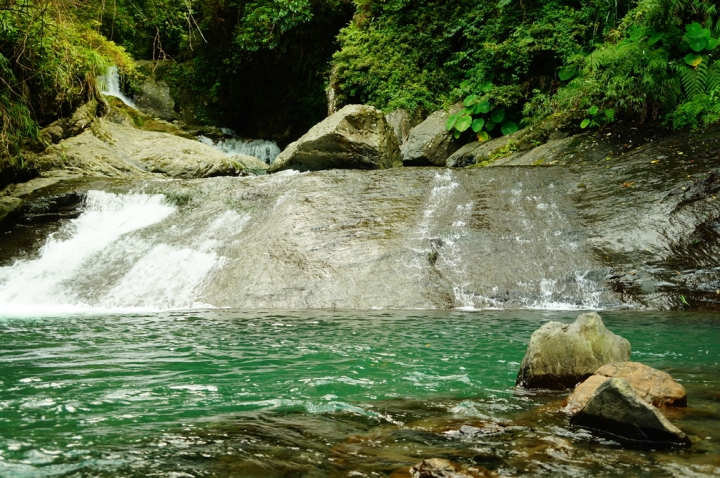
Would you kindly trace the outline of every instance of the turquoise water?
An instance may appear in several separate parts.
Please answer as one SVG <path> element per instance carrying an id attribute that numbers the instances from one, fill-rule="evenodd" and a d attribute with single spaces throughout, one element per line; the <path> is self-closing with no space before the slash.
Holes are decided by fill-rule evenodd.
<path id="1" fill-rule="evenodd" d="M 546 476 L 717 476 L 720 472 L 720 318 L 712 315 L 673 313 L 603 312 L 607 327 L 631 341 L 634 359 L 667 371 L 687 387 L 690 407 L 667 415 L 695 440 L 690 449 L 670 451 L 623 450 L 613 443 L 572 428 L 558 411 L 565 394 L 516 392 L 513 386 L 530 334 L 547 320 L 572 321 L 578 312 L 500 311 L 463 312 L 311 311 L 300 312 L 209 310 L 150 314 L 80 315 L 35 318 L 0 317 L 0 477 L 66 476 L 333 476 L 407 476 L 403 470 L 425 458 L 440 457 L 466 464 L 476 464 L 508 475 Z M 482 430 L 469 436 L 458 431 L 465 424 Z"/>

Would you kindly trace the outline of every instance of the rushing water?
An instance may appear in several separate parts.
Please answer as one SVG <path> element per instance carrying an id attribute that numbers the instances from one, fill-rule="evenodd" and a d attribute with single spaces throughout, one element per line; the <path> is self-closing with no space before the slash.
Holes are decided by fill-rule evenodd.
<path id="1" fill-rule="evenodd" d="M 43 317 L 0 317 L 0 477 L 66 476 L 247 476 L 260 477 L 389 476 L 428 457 L 441 457 L 465 464 L 477 464 L 511 476 L 718 476 L 720 472 L 720 323 L 715 316 L 671 313 L 604 312 L 607 327 L 631 340 L 633 359 L 670 372 L 687 388 L 689 407 L 667 415 L 695 441 L 688 449 L 664 451 L 629 450 L 568 425 L 567 418 L 558 412 L 563 394 L 523 394 L 512 388 L 530 334 L 546 320 L 572 321 L 576 313 L 527 311 L 439 312 L 304 312 L 201 310 L 158 313 L 59 315 Z"/>
<path id="2" fill-rule="evenodd" d="M 245 155 L 255 157 L 269 164 L 279 155 L 281 151 L 278 145 L 274 141 L 255 139 L 245 139 L 237 137 L 231 130 L 227 130 L 229 137 L 215 141 L 203 135 L 198 136 L 198 140 L 202 143 L 217 149 L 230 156 Z"/>
<path id="3" fill-rule="evenodd" d="M 126 105 L 136 109 L 135 103 L 123 93 L 121 88 L 119 72 L 117 66 L 111 66 L 105 75 L 98 78 L 100 88 L 102 95 L 112 96 L 118 98 L 126 104 Z"/>

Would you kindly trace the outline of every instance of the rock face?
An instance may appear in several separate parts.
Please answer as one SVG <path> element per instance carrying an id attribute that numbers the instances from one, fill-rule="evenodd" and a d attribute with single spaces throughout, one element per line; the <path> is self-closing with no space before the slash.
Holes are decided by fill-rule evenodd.
<path id="1" fill-rule="evenodd" d="M 630 345 L 627 340 L 610 332 L 604 325 L 600 316 L 594 312 L 580 315 L 573 324 L 568 325 L 557 322 L 549 322 L 533 333 L 517 378 L 517 385 L 526 388 L 564 389 L 573 387 L 590 376 L 601 366 L 609 363 L 628 361 L 630 357 Z"/>
<path id="2" fill-rule="evenodd" d="M 383 169 L 401 166 L 400 152 L 392 128 L 388 125 L 382 112 L 372 107 L 364 105 L 348 105 L 316 125 L 297 141 L 289 145 L 273 162 L 269 171 L 274 172 L 287 169 L 305 171 L 329 169 Z"/>
<path id="3" fill-rule="evenodd" d="M 582 408 L 596 389 L 611 377 L 623 378 L 629 382 L 640 397 L 649 403 L 657 407 L 683 407 L 687 405 L 687 396 L 684 387 L 678 383 L 667 373 L 637 362 L 619 362 L 602 366 L 589 378 L 575 389 L 566 402 L 565 412 L 574 413 Z"/>
<path id="4" fill-rule="evenodd" d="M 404 166 L 446 166 L 447 158 L 461 147 L 462 143 L 455 139 L 445 126 L 449 115 L 447 111 L 441 110 L 433 113 L 423 122 L 411 129 L 408 139 L 401 148 L 402 159 Z"/>
<path id="5" fill-rule="evenodd" d="M 431 458 L 422 461 L 422 462 L 410 468 L 410 476 L 413 478 L 469 478 L 496 477 L 498 474 L 479 467 L 466 467 L 450 462 L 449 460 L 437 458 Z"/>
<path id="6" fill-rule="evenodd" d="M 56 145 L 52 145 L 35 159 L 37 166 L 40 171 L 64 170 L 72 174 L 107 177 L 138 177 L 163 175 L 169 177 L 186 179 L 227 175 L 235 176 L 247 170 L 258 172 L 267 168 L 265 163 L 256 158 L 239 156 L 231 157 L 202 143 L 165 133 L 144 131 L 126 125 L 109 123 L 99 118 L 93 128 L 88 129 L 80 135 L 69 138 Z"/>
<path id="7" fill-rule="evenodd" d="M 687 445 L 691 443 L 684 433 L 673 425 L 652 406 L 642 399 L 627 380 L 620 378 L 607 378 L 589 398 L 586 405 L 571 418 L 571 424 L 591 428 L 633 441 L 648 442 L 654 446 L 658 444 L 677 445 Z"/>
<path id="8" fill-rule="evenodd" d="M 397 139 L 399 145 L 404 144 L 408 138 L 413 125 L 410 115 L 407 110 L 401 109 L 397 109 L 392 111 L 385 116 L 386 120 L 393 130 Z"/>
<path id="9" fill-rule="evenodd" d="M 145 113 L 151 114 L 166 120 L 178 119 L 179 115 L 175 110 L 175 103 L 172 97 L 170 88 L 166 82 L 160 78 L 167 73 L 171 65 L 169 61 L 160 61 L 138 61 L 136 64 L 139 69 L 146 74 L 145 80 L 138 85 L 138 90 L 134 96 L 134 100 L 137 107 Z"/>

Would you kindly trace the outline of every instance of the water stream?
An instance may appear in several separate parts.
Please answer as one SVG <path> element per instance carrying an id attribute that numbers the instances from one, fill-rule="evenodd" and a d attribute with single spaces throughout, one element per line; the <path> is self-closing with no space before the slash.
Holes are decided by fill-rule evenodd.
<path id="1" fill-rule="evenodd" d="M 112 96 L 120 99 L 123 103 L 132 108 L 137 109 L 133 101 L 124 94 L 121 87 L 119 72 L 117 66 L 110 66 L 106 74 L 98 78 L 99 87 L 103 95 Z"/>

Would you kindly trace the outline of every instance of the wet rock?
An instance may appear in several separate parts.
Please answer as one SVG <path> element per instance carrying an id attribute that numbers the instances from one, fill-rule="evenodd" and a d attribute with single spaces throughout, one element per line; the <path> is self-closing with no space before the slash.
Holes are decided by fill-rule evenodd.
<path id="1" fill-rule="evenodd" d="M 504 136 L 502 137 L 483 142 L 474 141 L 463 146 L 447 158 L 446 163 L 446 167 L 463 167 L 484 162 L 489 160 L 493 152 L 507 145 L 510 136 Z"/>
<path id="2" fill-rule="evenodd" d="M 424 121 L 410 130 L 408 140 L 401 146 L 402 161 L 405 166 L 445 166 L 449 156 L 458 150 L 462 145 L 445 127 L 449 115 L 454 111 L 448 112 L 441 110 L 433 113 Z"/>
<path id="3" fill-rule="evenodd" d="M 627 340 L 609 331 L 604 325 L 600 316 L 594 312 L 580 315 L 573 324 L 564 324 L 557 322 L 549 322 L 533 333 L 519 372 L 516 384 L 521 387 L 530 388 L 564 389 L 573 387 L 590 376 L 601 366 L 609 363 L 628 361 L 630 357 L 630 345 Z"/>
<path id="4" fill-rule="evenodd" d="M 672 424 L 655 408 L 638 395 L 633 387 L 627 380 L 620 378 L 607 378 L 589 398 L 585 406 L 571 418 L 571 424 L 601 431 L 628 440 L 636 444 L 646 444 L 650 446 L 677 445 L 689 445 L 690 441 L 684 433 Z"/>
<path id="5" fill-rule="evenodd" d="M 167 73 L 172 64 L 170 61 L 139 61 L 136 63 L 139 70 L 145 73 L 145 78 L 136 85 L 136 91 L 134 95 L 134 102 L 138 109 L 147 114 L 150 114 L 166 120 L 171 120 L 179 118 L 179 114 L 175 111 L 175 103 L 172 97 L 170 88 L 166 82 L 161 77 Z"/>
<path id="6" fill-rule="evenodd" d="M 657 407 L 682 407 L 687 406 L 687 396 L 684 387 L 677 382 L 667 373 L 637 362 L 620 362 L 606 365 L 597 370 L 595 374 L 601 376 L 622 378 L 628 381 L 640 396 L 647 402 Z"/>
<path id="7" fill-rule="evenodd" d="M 609 380 L 609 377 L 597 375 L 592 375 L 586 380 L 579 384 L 565 402 L 562 411 L 571 415 L 573 415 L 583 408 L 597 388 L 608 380 Z"/>
<path id="8" fill-rule="evenodd" d="M 112 177 L 156 177 L 160 175 L 173 178 L 187 179 L 228 175 L 235 176 L 249 170 L 255 172 L 266 169 L 267 165 L 259 159 L 245 156 L 230 157 L 221 152 L 202 143 L 165 133 L 140 130 L 127 125 L 110 123 L 99 119 L 95 126 L 78 135 L 51 146 L 35 158 L 35 163 L 40 171 L 63 170 L 69 173 L 87 176 Z"/>
<path id="9" fill-rule="evenodd" d="M 422 461 L 422 462 L 410 468 L 410 476 L 413 478 L 469 478 L 492 477 L 499 476 L 493 472 L 480 467 L 466 467 L 449 461 L 449 460 L 437 458 L 431 458 Z"/>
<path id="10" fill-rule="evenodd" d="M 386 120 L 393 130 L 397 139 L 399 146 L 405 143 L 409 137 L 410 131 L 414 125 L 410 115 L 406 109 L 397 109 L 392 111 L 385 116 Z"/>
<path id="11" fill-rule="evenodd" d="M 287 147 L 273 162 L 270 168 L 270 173 L 288 169 L 294 169 L 304 171 L 330 169 L 383 169 L 401 166 L 400 152 L 392 129 L 388 124 L 382 112 L 370 106 L 362 105 L 348 105 L 316 125 L 298 140 Z"/>

